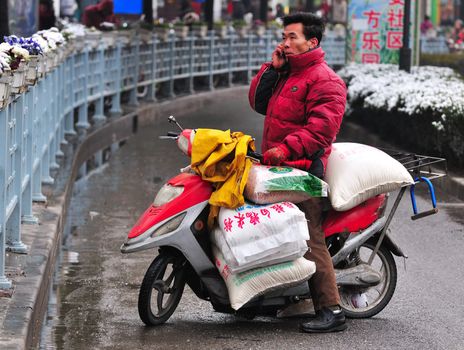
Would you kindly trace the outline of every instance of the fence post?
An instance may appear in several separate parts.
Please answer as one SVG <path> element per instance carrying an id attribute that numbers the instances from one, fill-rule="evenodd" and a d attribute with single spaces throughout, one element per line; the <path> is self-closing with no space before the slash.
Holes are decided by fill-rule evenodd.
<path id="1" fill-rule="evenodd" d="M 65 76 L 65 79 L 71 81 L 68 84 L 69 102 L 71 105 L 70 111 L 66 114 L 65 119 L 65 134 L 70 136 L 74 136 L 77 134 L 74 128 L 74 107 L 76 102 L 75 99 L 74 85 L 75 79 L 75 65 L 74 54 L 70 56 L 68 64 L 69 64 L 69 68 L 68 72 L 69 76 Z"/>
<path id="2" fill-rule="evenodd" d="M 32 135 L 33 125 L 34 102 L 36 86 L 32 86 L 25 96 L 26 98 L 26 104 L 24 112 L 27 117 L 27 126 L 24 133 L 26 146 L 23 149 L 25 153 L 25 163 L 22 168 L 24 175 L 20 177 L 25 180 L 26 183 L 25 186 L 22 190 L 22 223 L 29 224 L 37 224 L 39 219 L 32 214 L 32 188 L 33 152 L 33 139 Z"/>
<path id="3" fill-rule="evenodd" d="M 7 180 L 7 187 L 11 186 L 10 190 L 12 190 L 14 195 L 7 204 L 7 208 L 12 206 L 10 215 L 5 226 L 7 250 L 16 253 L 24 254 L 27 253 L 27 247 L 21 241 L 21 226 L 20 228 L 21 221 L 22 165 L 23 146 L 22 142 L 23 138 L 23 105 L 24 95 L 23 93 L 10 104 L 9 117 L 9 126 L 11 133 L 11 137 L 7 156 L 13 158 L 10 180 Z"/>
<path id="4" fill-rule="evenodd" d="M 175 99 L 174 86 L 174 63 L 175 61 L 174 50 L 176 38 L 174 33 L 169 32 L 169 59 L 170 57 L 169 64 L 169 79 L 170 77 L 169 84 L 169 98 L 173 99 L 174 97 Z"/>
<path id="5" fill-rule="evenodd" d="M 117 69 L 117 73 L 115 78 L 116 82 L 115 87 L 115 93 L 111 97 L 111 107 L 110 111 L 111 115 L 118 115 L 122 114 L 121 103 L 120 105 L 121 89 L 121 73 L 122 67 L 121 60 L 122 50 L 122 46 L 121 42 L 117 39 L 116 46 L 116 62 L 115 62 Z"/>
<path id="6" fill-rule="evenodd" d="M 66 60 L 63 60 L 59 67 L 59 76 L 58 101 L 58 109 L 59 125 L 57 135 L 57 149 L 56 156 L 62 159 L 64 158 L 64 154 L 62 150 L 61 151 L 61 146 L 65 146 L 68 142 L 65 138 L 65 124 L 66 120 L 65 109 L 66 109 L 65 102 L 65 78 L 66 70 L 69 60 L 67 57 Z"/>
<path id="7" fill-rule="evenodd" d="M 99 83 L 99 92 L 100 96 L 95 104 L 95 113 L 93 118 L 96 124 L 100 124 L 104 122 L 106 118 L 104 114 L 104 108 L 105 76 L 104 71 L 105 73 L 104 51 L 103 44 L 101 40 L 97 49 L 98 53 L 99 67 L 100 72 L 99 75 L 100 76 Z"/>
<path id="8" fill-rule="evenodd" d="M 34 151 L 32 171 L 32 190 L 33 194 L 32 197 L 34 202 L 46 202 L 46 198 L 42 193 L 42 172 L 41 168 L 43 167 L 42 155 L 44 142 L 43 142 L 45 130 L 43 124 L 46 122 L 44 121 L 46 97 L 46 86 L 45 82 L 46 78 L 39 80 L 35 88 L 34 101 L 34 120 L 33 122 L 34 126 L 32 130 L 33 136 L 33 149 Z"/>
<path id="9" fill-rule="evenodd" d="M 145 100 L 149 102 L 155 102 L 156 100 L 156 88 L 155 84 L 156 70 L 156 37 L 152 34 L 151 41 L 151 50 L 150 50 L 152 63 L 150 67 L 150 83 L 147 87 L 147 94 Z"/>
<path id="10" fill-rule="evenodd" d="M 45 78 L 44 90 L 45 88 L 45 98 L 44 105 L 46 106 L 42 115 L 42 126 L 43 134 L 40 136 L 43 138 L 42 149 L 43 151 L 41 163 L 41 180 L 43 184 L 48 184 L 50 185 L 54 183 L 54 179 L 50 175 L 51 154 L 52 152 L 50 148 L 51 144 L 51 139 L 50 135 L 52 128 L 52 122 L 51 122 L 53 111 L 53 103 L 51 103 L 50 97 L 51 95 L 53 99 L 53 91 L 52 87 L 53 71 Z"/>
<path id="11" fill-rule="evenodd" d="M 252 76 L 251 63 L 251 59 L 252 59 L 251 55 L 251 51 L 253 35 L 247 35 L 247 81 L 245 81 L 249 84 L 251 81 Z"/>
<path id="12" fill-rule="evenodd" d="M 50 119 L 51 123 L 50 124 L 51 129 L 50 136 L 49 146 L 50 158 L 50 169 L 55 170 L 59 169 L 59 165 L 56 161 L 57 151 L 59 149 L 60 141 L 58 138 L 58 130 L 60 114 L 59 113 L 59 98 L 60 94 L 59 85 L 59 74 L 60 68 L 59 66 L 54 69 L 52 73 L 52 77 L 53 77 L 51 85 L 52 99 Z"/>
<path id="13" fill-rule="evenodd" d="M 5 241 L 6 235 L 5 231 L 6 217 L 6 171 L 7 149 L 7 113 L 8 105 L 4 109 L 0 109 L 0 289 L 10 289 L 12 285 L 11 281 L 6 278 L 5 273 L 5 247 L 6 249 Z"/>
<path id="14" fill-rule="evenodd" d="M 209 43 L 209 51 L 208 72 L 208 88 L 210 91 L 214 90 L 213 72 L 214 62 L 214 46 L 215 32 L 216 31 L 213 30 L 209 31 L 210 38 Z"/>
<path id="15" fill-rule="evenodd" d="M 130 89 L 129 105 L 132 106 L 137 106 L 139 105 L 137 97 L 138 91 L 138 82 L 140 74 L 140 60 L 139 56 L 140 48 L 140 39 L 138 35 L 136 35 L 135 38 L 135 70 L 134 75 L 133 86 L 131 90 Z"/>
<path id="16" fill-rule="evenodd" d="M 233 43 L 234 35 L 236 35 L 232 32 L 229 32 L 228 39 L 228 59 L 227 63 L 228 73 L 228 85 L 230 88 L 233 84 L 233 76 L 232 67 L 233 47 Z"/>
<path id="17" fill-rule="evenodd" d="M 194 45 L 196 37 L 192 34 L 190 34 L 187 40 L 189 40 L 189 56 L 190 54 L 189 61 L 189 76 L 188 89 L 189 93 L 193 94 L 195 92 L 194 89 L 194 66 L 195 62 Z"/>
<path id="18" fill-rule="evenodd" d="M 84 66 L 85 70 L 83 74 L 83 101 L 78 101 L 81 103 L 78 107 L 78 123 L 76 124 L 79 134 L 85 134 L 90 125 L 88 121 L 88 91 L 87 87 L 88 81 L 88 72 L 89 52 L 87 47 L 83 48 L 84 58 Z M 77 77 L 78 80 L 81 77 Z"/>

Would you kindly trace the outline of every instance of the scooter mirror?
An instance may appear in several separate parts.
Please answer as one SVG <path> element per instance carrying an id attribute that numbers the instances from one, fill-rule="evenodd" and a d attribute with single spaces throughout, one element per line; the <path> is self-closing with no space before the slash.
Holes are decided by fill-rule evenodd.
<path id="1" fill-rule="evenodd" d="M 175 123 L 180 130 L 182 131 L 184 130 L 176 120 L 174 116 L 172 116 L 172 115 L 168 117 L 169 124 L 170 123 Z"/>

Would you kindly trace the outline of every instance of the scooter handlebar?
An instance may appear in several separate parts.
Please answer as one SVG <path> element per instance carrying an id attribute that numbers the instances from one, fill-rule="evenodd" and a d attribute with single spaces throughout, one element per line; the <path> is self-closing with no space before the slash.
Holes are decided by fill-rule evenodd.
<path id="1" fill-rule="evenodd" d="M 253 158 L 259 160 L 260 163 L 262 163 L 263 159 L 263 155 L 261 153 L 253 151 L 250 149 L 248 149 L 247 154 L 248 157 Z"/>

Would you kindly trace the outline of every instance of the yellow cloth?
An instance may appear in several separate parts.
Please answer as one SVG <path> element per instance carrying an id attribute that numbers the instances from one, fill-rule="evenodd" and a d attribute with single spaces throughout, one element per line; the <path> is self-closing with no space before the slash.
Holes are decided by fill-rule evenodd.
<path id="1" fill-rule="evenodd" d="M 241 132 L 234 132 L 211 129 L 197 129 L 192 146 L 191 166 L 194 171 L 201 176 L 203 180 L 213 183 L 215 186 L 215 190 L 212 194 L 209 200 L 211 207 L 208 223 L 211 227 L 219 211 L 219 207 L 235 208 L 244 204 L 244 200 L 243 193 L 252 163 L 250 159 L 245 157 L 249 146 L 253 150 L 255 150 L 254 142 L 251 136 L 245 135 Z"/>

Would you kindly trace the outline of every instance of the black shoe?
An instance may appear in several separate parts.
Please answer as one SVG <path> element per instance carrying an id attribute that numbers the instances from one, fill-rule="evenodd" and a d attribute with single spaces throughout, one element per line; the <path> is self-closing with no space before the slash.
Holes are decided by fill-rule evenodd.
<path id="1" fill-rule="evenodd" d="M 302 323 L 300 325 L 300 331 L 308 333 L 321 333 L 336 332 L 345 330 L 347 326 L 345 322 L 345 315 L 343 310 L 339 308 L 338 310 L 332 311 L 329 307 L 325 307 L 316 312 L 316 318 L 308 322 Z"/>

